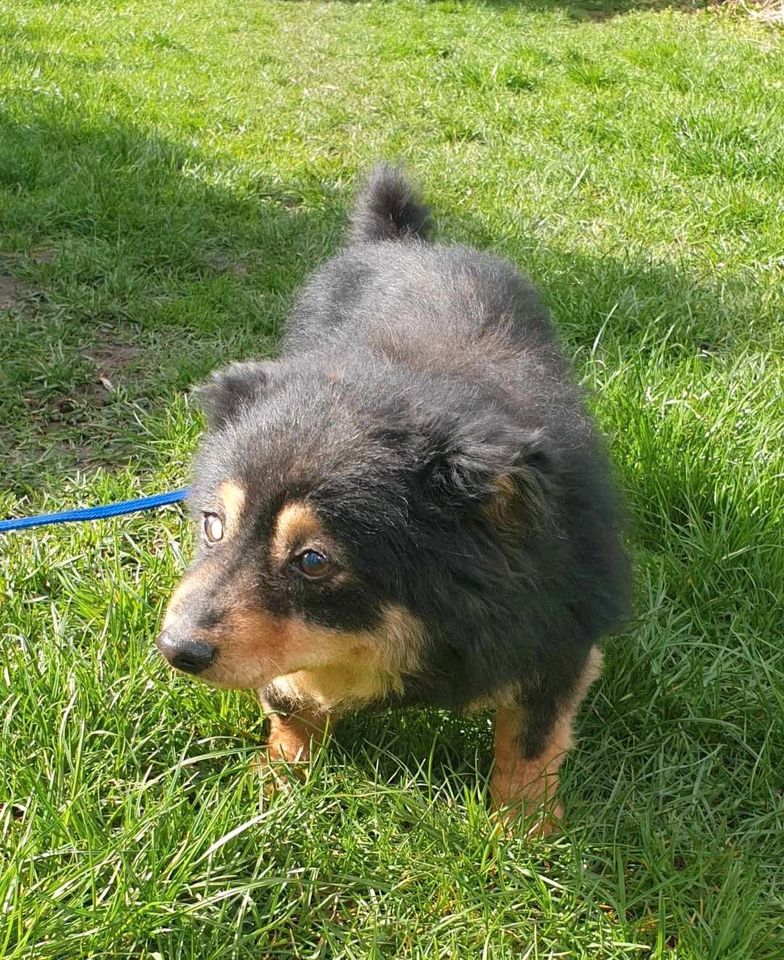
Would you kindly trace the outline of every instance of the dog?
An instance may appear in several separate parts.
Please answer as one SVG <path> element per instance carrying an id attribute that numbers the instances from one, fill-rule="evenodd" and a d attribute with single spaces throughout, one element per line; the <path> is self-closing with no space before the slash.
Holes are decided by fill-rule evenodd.
<path id="1" fill-rule="evenodd" d="M 217 687 L 257 689 L 270 722 L 267 763 L 305 761 L 339 716 L 364 707 L 424 705 L 458 711 L 495 710 L 491 803 L 508 821 L 524 816 L 547 832 L 564 814 L 556 793 L 560 765 L 571 745 L 574 715 L 601 668 L 600 640 L 622 624 L 629 603 L 629 566 L 623 546 L 621 505 L 603 445 L 534 287 L 506 261 L 475 249 L 431 241 L 431 215 L 400 169 L 382 164 L 371 174 L 351 216 L 346 246 L 312 276 L 293 306 L 280 360 L 236 363 L 218 372 L 198 390 L 208 429 L 195 459 L 189 503 L 198 531 L 197 558 L 171 597 L 156 646 L 172 666 Z"/>

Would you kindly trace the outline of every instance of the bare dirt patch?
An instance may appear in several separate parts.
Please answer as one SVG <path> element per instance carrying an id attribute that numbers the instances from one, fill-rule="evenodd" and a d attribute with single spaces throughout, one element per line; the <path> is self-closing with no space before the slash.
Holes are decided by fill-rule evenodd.
<path id="1" fill-rule="evenodd" d="M 104 342 L 82 352 L 85 358 L 95 365 L 98 382 L 108 391 L 112 392 L 131 366 L 137 361 L 141 353 L 140 348 L 130 344 L 113 342 Z"/>
<path id="2" fill-rule="evenodd" d="M 30 253 L 30 259 L 35 263 L 51 263 L 55 261 L 60 253 L 57 247 L 43 247 L 35 250 Z"/>
<path id="3" fill-rule="evenodd" d="M 203 259 L 205 266 L 211 271 L 215 273 L 222 274 L 227 273 L 242 278 L 248 275 L 248 266 L 245 260 L 232 257 L 230 254 L 219 251 L 214 251 L 205 255 Z"/>
<path id="4" fill-rule="evenodd" d="M 20 310 L 33 296 L 33 292 L 31 287 L 20 280 L 13 276 L 0 274 L 0 310 Z"/>

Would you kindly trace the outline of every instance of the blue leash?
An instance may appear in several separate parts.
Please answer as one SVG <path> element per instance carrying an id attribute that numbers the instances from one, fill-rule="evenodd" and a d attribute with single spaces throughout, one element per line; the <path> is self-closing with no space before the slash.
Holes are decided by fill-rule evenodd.
<path id="1" fill-rule="evenodd" d="M 78 521 L 89 521 L 152 509 L 184 500 L 189 492 L 187 488 L 170 492 L 109 504 L 35 516 L 0 521 L 0 533 L 39 526 Z"/>

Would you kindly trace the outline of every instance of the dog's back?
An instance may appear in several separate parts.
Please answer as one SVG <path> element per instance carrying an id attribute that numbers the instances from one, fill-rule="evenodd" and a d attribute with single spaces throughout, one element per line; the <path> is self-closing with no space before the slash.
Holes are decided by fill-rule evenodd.
<path id="1" fill-rule="evenodd" d="M 299 297 L 290 322 L 285 347 L 286 353 L 340 348 L 348 342 L 353 353 L 361 341 L 383 353 L 393 339 L 406 351 L 433 359 L 451 353 L 459 359 L 467 346 L 473 352 L 487 348 L 501 358 L 528 348 L 542 346 L 553 338 L 547 314 L 534 288 L 507 261 L 468 247 L 430 244 L 431 217 L 397 169 L 382 165 L 373 173 L 353 212 L 347 238 L 349 242 L 342 252 L 317 271 Z"/>
<path id="2" fill-rule="evenodd" d="M 375 170 L 357 201 L 348 232 L 349 244 L 316 272 L 299 297 L 292 314 L 284 352 L 290 355 L 313 354 L 320 366 L 331 365 L 354 376 L 362 367 L 383 362 L 391 371 L 413 371 L 411 391 L 421 389 L 424 374 L 431 394 L 420 399 L 436 408 L 457 402 L 511 413 L 526 436 L 542 436 L 540 456 L 552 481 L 551 497 L 558 501 L 562 527 L 570 532 L 572 573 L 583 586 L 569 601 L 583 627 L 585 642 L 618 624 L 628 607 L 627 565 L 618 540 L 619 508 L 602 443 L 586 410 L 582 391 L 576 386 L 537 290 L 507 261 L 472 248 L 430 242 L 431 216 L 400 171 L 385 165 Z"/>

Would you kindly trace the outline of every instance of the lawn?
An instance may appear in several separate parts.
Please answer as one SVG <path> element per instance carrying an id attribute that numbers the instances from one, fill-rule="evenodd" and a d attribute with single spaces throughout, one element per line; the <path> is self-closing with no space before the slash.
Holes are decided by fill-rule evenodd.
<path id="1" fill-rule="evenodd" d="M 132 518 L 11 535 L 0 540 L 0 956 L 7 958 L 255 958 L 679 958 L 683 960 L 783 960 L 784 948 L 784 34 L 742 14 L 626 2 L 287 2 L 283 0 L 4 0 L 0 28 L 0 517 L 118 499 L 183 485 L 202 422 L 186 391 L 220 362 L 273 353 L 288 305 L 301 279 L 336 246 L 357 176 L 381 156 L 405 160 L 434 205 L 442 238 L 495 249 L 519 263 L 542 287 L 605 431 L 629 500 L 638 610 L 626 633 L 606 643 L 606 671 L 579 717 L 580 744 L 564 767 L 567 831 L 555 840 L 500 839 L 491 829 L 483 796 L 491 751 L 489 721 L 418 712 L 369 714 L 347 721 L 304 784 L 263 802 L 250 763 L 263 736 L 263 717 L 251 695 L 216 693 L 163 669 L 152 645 L 161 608 L 189 553 L 190 535 L 179 507 Z"/>

